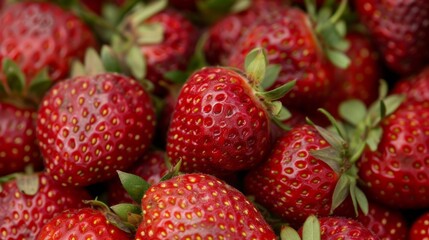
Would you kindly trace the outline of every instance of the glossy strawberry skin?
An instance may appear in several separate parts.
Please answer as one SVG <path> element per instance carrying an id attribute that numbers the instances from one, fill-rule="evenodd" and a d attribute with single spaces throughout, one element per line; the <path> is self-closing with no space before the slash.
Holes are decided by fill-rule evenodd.
<path id="1" fill-rule="evenodd" d="M 42 161 L 36 140 L 35 132 L 36 110 L 31 108 L 23 107 L 18 107 L 12 104 L 0 102 L 0 136 L 2 136 L 0 139 L 0 176 L 16 172 L 23 171 L 27 165 L 31 165 L 36 169 L 42 167 Z"/>
<path id="2" fill-rule="evenodd" d="M 167 173 L 168 169 L 165 158 L 165 152 L 158 150 L 154 151 L 151 151 L 147 153 L 132 166 L 130 167 L 128 172 L 136 175 L 142 178 L 150 184 L 155 184 L 159 182 L 163 176 Z M 134 202 L 122 186 L 118 178 L 109 183 L 108 188 L 108 197 L 109 205 L 113 205 L 121 203 L 132 203 Z"/>
<path id="3" fill-rule="evenodd" d="M 166 93 L 166 89 L 161 85 L 169 82 L 170 81 L 164 78 L 164 74 L 170 71 L 176 71 L 178 70 L 185 71 L 187 67 L 194 50 L 198 35 L 196 27 L 180 13 L 171 9 L 167 9 L 151 17 L 144 22 L 146 23 L 153 24 L 155 23 L 160 24 L 164 27 L 163 42 L 156 44 L 141 44 L 140 49 L 146 60 L 146 66 L 147 70 L 146 79 L 150 80 L 155 86 L 155 93 L 163 97 Z"/>
<path id="4" fill-rule="evenodd" d="M 350 64 L 346 69 L 342 69 L 333 66 L 333 74 L 335 81 L 335 91 L 332 91 L 323 105 L 323 108 L 329 112 L 335 117 L 339 117 L 338 109 L 340 104 L 344 101 L 351 99 L 358 99 L 368 106 L 376 100 L 378 96 L 379 83 L 382 75 L 379 59 L 379 55 L 371 39 L 363 33 L 351 32 L 346 35 L 346 39 L 350 44 L 350 48 L 346 51 L 346 55 L 352 60 Z"/>
<path id="5" fill-rule="evenodd" d="M 381 203 L 394 208 L 423 208 L 429 206 L 429 198 L 427 194 L 429 184 L 427 176 L 429 153 L 427 144 L 429 140 L 429 102 L 424 102 L 418 103 L 416 102 L 412 104 L 404 104 L 382 122 L 383 133 L 378 148 L 375 152 L 366 151 L 358 162 L 359 172 L 359 176 L 362 180 L 367 196 Z"/>
<path id="6" fill-rule="evenodd" d="M 24 239 L 33 239 L 39 232 L 44 224 L 56 215 L 67 209 L 84 207 L 82 200 L 88 200 L 90 197 L 86 190 L 71 187 L 65 188 L 51 180 L 45 173 L 39 173 L 39 191 L 34 195 L 28 195 L 20 191 L 15 180 L 2 184 L 2 190 L 0 193 L 0 223 L 0 233 L 3 240 Z"/>
<path id="7" fill-rule="evenodd" d="M 296 8 L 289 7 L 283 10 L 275 17 L 266 21 L 253 25 L 237 43 L 235 51 L 231 55 L 228 65 L 243 68 L 246 54 L 254 48 L 259 47 L 265 48 L 267 52 L 267 57 L 270 64 L 278 64 L 282 67 L 278 78 L 270 89 L 277 87 L 293 80 L 297 81 L 293 89 L 281 99 L 285 106 L 295 108 L 300 110 L 309 109 L 317 109 L 326 98 L 332 88 L 333 80 L 330 69 L 331 66 L 325 58 L 314 33 L 309 19 L 305 12 Z"/>
<path id="8" fill-rule="evenodd" d="M 136 235 L 136 240 L 167 239 L 206 239 L 276 239 L 275 235 L 260 213 L 256 209 L 246 198 L 241 192 L 210 175 L 194 173 L 181 175 L 155 185 L 148 189 L 142 200 L 143 220 L 138 229 Z"/>
<path id="9" fill-rule="evenodd" d="M 311 156 L 310 151 L 324 148 L 330 146 L 313 127 L 305 124 L 297 126 L 278 139 L 267 161 L 249 172 L 245 179 L 245 190 L 246 194 L 255 196 L 255 200 L 273 213 L 280 216 L 284 220 L 293 226 L 300 226 L 310 214 L 315 214 L 321 216 L 329 216 L 333 192 L 339 177 L 339 175 L 334 171 L 324 162 Z"/>
<path id="10" fill-rule="evenodd" d="M 428 226 L 429 218 L 429 213 L 427 212 L 426 212 L 423 214 L 412 223 L 411 228 L 409 234 L 409 240 L 424 240 L 429 239 L 429 230 Z"/>
<path id="11" fill-rule="evenodd" d="M 345 218 L 337 217 L 323 217 L 319 218 L 321 234 L 321 240 L 342 239 L 348 239 L 353 240 L 351 239 L 359 240 L 363 239 L 370 240 L 378 240 L 379 238 L 372 233 L 369 229 L 364 226 L 359 222 L 355 220 Z"/>
<path id="12" fill-rule="evenodd" d="M 42 2 L 23 2 L 21 3 L 13 4 L 3 10 L 0 16 L 0 62 L 5 58 L 9 58 L 16 61 L 26 75 L 28 84 L 35 75 L 43 68 L 48 68 L 49 76 L 55 81 L 61 80 L 69 75 L 70 65 L 73 59 L 83 57 L 85 50 L 89 47 L 96 47 L 96 42 L 95 37 L 87 26 L 77 17 L 71 13 L 64 10 L 52 3 Z"/>
<path id="13" fill-rule="evenodd" d="M 416 72 L 425 66 L 429 59 L 429 45 L 427 39 L 429 39 L 429 24 L 426 23 L 429 16 L 429 2 L 422 0 L 403 1 L 399 0 L 382 1 L 370 0 L 355 0 L 355 8 L 361 20 L 368 28 L 382 53 L 384 60 L 391 69 L 396 72 L 405 75 L 411 74 Z"/>
<path id="14" fill-rule="evenodd" d="M 86 207 L 86 208 L 66 210 L 52 219 L 44 225 L 36 239 L 37 240 L 54 240 L 69 239 L 84 240 L 88 239 L 97 240 L 129 240 L 133 239 L 129 234 L 114 226 L 102 212 L 92 208 Z"/>
<path id="15" fill-rule="evenodd" d="M 220 175 L 224 175 L 233 171 L 247 169 L 262 161 L 270 149 L 270 120 L 264 106 L 255 96 L 247 80 L 241 75 L 235 71 L 219 67 L 208 67 L 195 72 L 184 85 L 179 95 L 172 119 L 167 137 L 167 146 L 166 151 L 173 164 L 182 161 L 182 172 L 202 172 Z"/>
<path id="16" fill-rule="evenodd" d="M 427 67 L 415 75 L 400 80 L 396 82 L 392 90 L 392 94 L 406 94 L 406 102 L 420 102 L 429 101 L 429 67 Z"/>
<path id="17" fill-rule="evenodd" d="M 58 83 L 45 95 L 38 113 L 37 130 L 37 137 L 48 173 L 56 180 L 64 185 L 75 185 L 84 186 L 105 180 L 116 175 L 116 170 L 126 169 L 142 155 L 149 147 L 153 136 L 155 121 L 154 110 L 149 96 L 141 85 L 132 79 L 122 75 L 109 73 L 92 76 L 87 76 L 72 78 Z"/>

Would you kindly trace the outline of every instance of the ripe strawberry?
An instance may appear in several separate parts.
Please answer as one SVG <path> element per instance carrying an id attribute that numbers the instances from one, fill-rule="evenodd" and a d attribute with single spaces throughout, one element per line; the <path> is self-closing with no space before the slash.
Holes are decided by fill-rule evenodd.
<path id="1" fill-rule="evenodd" d="M 45 95 L 38 113 L 36 132 L 40 147 L 48 173 L 57 181 L 65 185 L 76 185 L 83 186 L 102 181 L 114 176 L 117 169 L 126 169 L 142 155 L 149 147 L 153 136 L 155 121 L 154 110 L 149 97 L 144 88 L 132 79 L 119 74 L 105 73 L 92 76 L 84 76 L 72 78 L 57 84 Z"/>
<path id="2" fill-rule="evenodd" d="M 422 208 L 429 207 L 429 198 L 426 193 L 428 189 L 429 184 L 427 176 L 429 154 L 428 156 L 429 110 L 429 101 L 417 102 L 402 105 L 382 122 L 381 126 L 383 130 L 378 148 L 374 152 L 367 150 L 358 163 L 359 167 L 359 176 L 368 195 L 385 205 L 390 206 L 396 209 L 401 208 Z"/>
<path id="3" fill-rule="evenodd" d="M 44 172 L 26 176 L 19 176 L 15 179 L 2 184 L 0 194 L 0 227 L 0 233 L 1 239 L 7 240 L 20 239 L 33 239 L 39 232 L 44 224 L 56 215 L 64 210 L 74 208 L 79 208 L 84 206 L 82 200 L 89 199 L 89 194 L 83 189 L 69 187 L 65 188 L 53 181 Z"/>
<path id="4" fill-rule="evenodd" d="M 168 169 L 166 163 L 165 157 L 165 153 L 159 150 L 155 150 L 147 153 L 130 168 L 130 173 L 141 177 L 150 184 L 155 184 L 159 182 L 163 176 L 167 173 Z M 131 197 L 126 193 L 125 189 L 123 189 L 120 181 L 115 179 L 108 186 L 108 198 L 109 204 L 113 205 L 121 203 L 132 203 L 133 201 Z"/>
<path id="5" fill-rule="evenodd" d="M 36 140 L 35 131 L 36 110 L 31 108 L 15 106 L 16 105 L 0 101 L 0 136 L 2 136 L 0 139 L 0 176 L 15 172 L 23 171 L 27 165 L 31 165 L 35 168 L 40 168 L 42 165 L 42 161 Z"/>
<path id="6" fill-rule="evenodd" d="M 334 66 L 333 74 L 335 81 L 335 91 L 332 91 L 322 106 L 335 117 L 339 117 L 338 109 L 341 102 L 351 99 L 360 99 L 367 107 L 376 100 L 378 96 L 379 83 L 381 76 L 381 71 L 379 61 L 379 57 L 376 49 L 370 39 L 365 34 L 354 32 L 346 34 L 346 38 L 350 44 L 350 46 L 346 52 L 347 56 L 353 60 L 345 70 Z"/>
<path id="7" fill-rule="evenodd" d="M 0 62 L 7 58 L 14 60 L 19 66 L 25 74 L 27 86 L 29 85 L 33 78 L 42 70 L 46 68 L 49 76 L 54 81 L 60 80 L 68 76 L 70 63 L 73 59 L 83 57 L 86 48 L 96 46 L 95 38 L 90 30 L 81 20 L 71 13 L 64 10 L 52 3 L 44 2 L 21 2 L 9 6 L 2 11 L 0 17 Z"/>
<path id="8" fill-rule="evenodd" d="M 241 192 L 210 175 L 193 173 L 181 175 L 154 185 L 149 188 L 143 198 L 141 203 L 143 214 L 143 220 L 140 224 L 136 234 L 136 240 L 165 239 L 277 239 L 275 235 L 256 208 L 251 204 Z"/>
<path id="9" fill-rule="evenodd" d="M 226 16 L 209 28 L 206 41 L 204 45 L 204 51 L 207 61 L 212 65 L 227 65 L 231 53 L 236 47 L 237 42 L 240 38 L 250 26 L 258 22 L 262 18 L 268 18 L 274 15 L 282 5 L 279 1 L 253 1 L 251 6 L 244 11 Z"/>
<path id="10" fill-rule="evenodd" d="M 129 240 L 133 239 L 130 234 L 113 225 L 108 215 L 98 210 L 87 207 L 86 208 L 66 210 L 52 219 L 44 225 L 36 239 L 39 240 L 52 240 L 71 239 L 82 240 L 86 239 L 97 240 Z"/>
<path id="11" fill-rule="evenodd" d="M 342 239 L 346 239 L 350 240 L 354 239 L 359 240 L 363 239 L 368 240 L 375 240 L 379 239 L 377 236 L 359 222 L 355 220 L 345 218 L 337 217 L 323 217 L 319 219 L 321 236 L 321 240 Z"/>
<path id="12" fill-rule="evenodd" d="M 428 228 L 429 222 L 429 213 L 427 212 L 423 213 L 418 219 L 413 222 L 410 230 L 408 239 L 411 240 L 428 240 L 429 238 L 429 226 Z"/>
<path id="13" fill-rule="evenodd" d="M 297 8 L 290 7 L 284 9 L 278 14 L 270 19 L 251 26 L 242 38 L 237 42 L 235 51 L 231 53 L 228 65 L 230 66 L 241 67 L 244 61 L 245 54 L 255 47 L 262 47 L 267 49 L 269 63 L 280 65 L 280 74 L 272 86 L 276 87 L 292 80 L 296 80 L 296 84 L 294 88 L 281 99 L 285 106 L 302 110 L 307 109 L 317 109 L 330 93 L 332 89 L 333 78 L 330 74 L 330 64 L 326 56 L 331 56 L 334 54 L 329 54 L 325 55 L 324 52 L 330 52 L 328 45 L 322 47 L 321 42 L 318 40 L 311 17 L 303 11 Z M 333 44 L 337 46 L 345 45 L 340 39 L 338 44 Z M 326 27 L 325 30 L 329 32 L 332 28 Z M 327 24 L 324 26 L 331 26 Z"/>
<path id="14" fill-rule="evenodd" d="M 261 91 L 260 84 L 265 75 L 266 59 L 262 49 L 258 49 L 251 52 L 250 56 L 257 56 L 249 64 L 245 73 L 228 68 L 218 67 L 206 67 L 195 72 L 187 81 L 179 94 L 172 118 L 167 138 L 167 155 L 173 164 L 182 161 L 182 172 L 203 172 L 223 176 L 232 172 L 250 168 L 263 160 L 270 148 L 270 113 L 274 108 L 272 101 L 279 97 L 272 98 Z"/>
<path id="15" fill-rule="evenodd" d="M 427 40 L 429 37 L 429 24 L 426 22 L 429 17 L 429 2 L 424 0 L 403 1 L 399 0 L 386 1 L 366 0 L 355 0 L 355 8 L 361 20 L 368 28 L 382 53 L 383 58 L 390 69 L 398 73 L 405 75 L 416 73 L 426 65 L 429 60 L 429 45 Z"/>
<path id="16" fill-rule="evenodd" d="M 359 214 L 356 220 L 360 222 L 364 226 L 373 232 L 378 238 L 385 240 L 406 240 L 408 231 L 407 223 L 404 217 L 400 211 L 393 209 L 386 208 L 385 206 L 378 204 L 374 202 L 369 202 L 369 210 L 367 215 L 363 214 Z"/>
<path id="17" fill-rule="evenodd" d="M 429 67 L 425 67 L 422 71 L 415 75 L 401 80 L 395 83 L 393 90 L 392 88 L 392 93 L 399 94 L 405 94 L 407 97 L 407 102 L 412 102 L 416 101 L 418 102 L 429 101 Z"/>

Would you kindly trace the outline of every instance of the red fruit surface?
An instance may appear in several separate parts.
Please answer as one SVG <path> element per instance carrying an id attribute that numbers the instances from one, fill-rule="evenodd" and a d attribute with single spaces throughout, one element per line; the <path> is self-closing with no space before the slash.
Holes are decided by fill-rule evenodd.
<path id="1" fill-rule="evenodd" d="M 9 6 L 2 11 L 0 17 L 0 62 L 5 58 L 9 58 L 17 62 L 27 77 L 27 85 L 38 72 L 44 68 L 48 69 L 49 76 L 55 81 L 60 80 L 68 76 L 71 62 L 75 59 L 83 57 L 85 52 L 88 47 L 94 47 L 96 43 L 93 33 L 90 30 L 81 20 L 70 12 L 64 10 L 52 3 L 44 2 L 21 2 Z"/>
<path id="2" fill-rule="evenodd" d="M 35 128 L 36 124 L 36 110 L 31 108 L 24 107 L 20 107 L 4 102 L 0 102 L 0 176 L 15 172 L 23 171 L 27 165 L 31 165 L 35 168 L 40 168 L 42 165 L 42 161 L 36 140 Z"/>
<path id="3" fill-rule="evenodd" d="M 425 213 L 421 215 L 418 219 L 413 222 L 409 233 L 409 240 L 428 240 L 429 238 L 429 213 L 425 211 Z"/>
<path id="4" fill-rule="evenodd" d="M 321 160 L 314 157 L 310 154 L 310 150 L 317 150 L 330 146 L 321 136 L 314 127 L 307 125 L 301 125 L 293 128 L 281 137 L 277 141 L 267 161 L 255 168 L 251 170 L 245 178 L 245 190 L 246 194 L 255 196 L 255 200 L 274 214 L 279 216 L 288 223 L 294 226 L 300 226 L 309 215 L 327 216 L 330 212 L 333 192 L 338 180 L 339 176 L 334 170 Z"/>
<path id="5" fill-rule="evenodd" d="M 93 76 L 85 76 L 72 78 L 58 83 L 45 95 L 38 113 L 37 129 L 37 137 L 41 151 L 48 173 L 56 180 L 64 185 L 87 185 L 108 179 L 116 175 L 116 170 L 122 170 L 127 168 L 137 160 L 150 146 L 154 131 L 155 121 L 154 110 L 149 96 L 141 85 L 132 79 L 118 74 L 106 73 Z"/>
<path id="6" fill-rule="evenodd" d="M 321 233 L 321 240 L 344 239 L 351 240 L 355 239 L 356 240 L 363 240 L 361 239 L 370 240 L 378 240 L 379 238 L 367 228 L 359 222 L 355 220 L 345 218 L 337 217 L 323 217 L 319 218 Z"/>
<path id="7" fill-rule="evenodd" d="M 82 208 L 80 209 L 73 209 L 67 210 L 58 215 L 45 224 L 42 229 L 36 240 L 61 240 L 65 239 L 82 240 L 129 240 L 133 239 L 130 235 L 112 224 L 103 212 L 97 210 L 92 208 Z"/>
<path id="8" fill-rule="evenodd" d="M 270 123 L 269 116 L 262 102 L 257 99 L 247 79 L 240 74 L 232 70 L 219 67 L 208 67 L 195 72 L 184 85 L 179 95 L 173 114 L 167 138 L 167 154 L 174 166 L 180 159 L 182 163 L 181 172 L 202 172 L 220 175 L 224 175 L 231 172 L 250 168 L 263 160 L 270 148 Z"/>
<path id="9" fill-rule="evenodd" d="M 280 12 L 277 16 L 258 24 L 252 25 L 243 37 L 237 42 L 236 47 L 229 60 L 228 65 L 240 68 L 244 67 L 244 63 L 246 54 L 256 47 L 261 47 L 266 49 L 267 53 L 267 57 L 270 64 L 278 64 L 282 67 L 278 78 L 270 89 L 277 87 L 293 80 L 296 80 L 296 86 L 281 99 L 285 106 L 300 109 L 317 109 L 326 98 L 332 89 L 333 79 L 330 75 L 330 66 L 325 57 L 313 31 L 313 27 L 306 13 L 299 9 L 290 7 Z"/>
<path id="10" fill-rule="evenodd" d="M 142 200 L 143 219 L 136 233 L 136 240 L 167 239 L 266 239 L 276 239 L 275 235 L 256 208 L 251 204 L 241 192 L 210 175 L 200 174 L 194 173 L 181 175 L 155 185 L 148 189 Z"/>
<path id="11" fill-rule="evenodd" d="M 411 0 L 407 1 L 399 0 L 380 1 L 376 0 L 355 0 L 354 5 L 362 23 L 364 23 L 371 33 L 378 46 L 387 65 L 395 72 L 406 75 L 415 73 L 424 67 L 429 62 L 429 42 L 426 40 L 429 39 L 429 2 L 425 0 Z"/>
<path id="12" fill-rule="evenodd" d="M 132 166 L 128 169 L 130 169 L 129 173 L 139 176 L 152 185 L 158 183 L 165 174 L 167 173 L 168 169 L 165 158 L 165 152 L 158 150 L 154 151 L 151 151 L 147 153 Z M 120 180 L 115 178 L 108 186 L 108 200 L 110 205 L 113 205 L 121 203 L 131 203 L 134 201 L 132 199 L 125 190 L 122 186 Z"/>
<path id="13" fill-rule="evenodd" d="M 406 102 L 411 102 L 411 103 L 415 101 L 420 102 L 429 101 L 429 65 L 417 74 L 413 76 L 399 80 L 394 86 L 392 90 L 392 94 L 405 94 L 407 98 L 406 97 Z"/>
<path id="14" fill-rule="evenodd" d="M 383 131 L 382 137 L 377 150 L 373 152 L 367 150 L 358 162 L 359 169 L 359 177 L 361 178 L 367 196 L 395 209 L 404 208 L 420 208 L 429 207 L 429 198 L 427 194 L 429 190 L 428 166 L 429 156 L 428 146 L 429 138 L 429 102 L 423 102 L 419 103 L 415 102 L 414 104 L 404 104 L 386 118 L 381 124 Z"/>
<path id="15" fill-rule="evenodd" d="M 53 181 L 44 173 L 38 173 L 39 184 L 39 188 L 36 194 L 30 195 L 23 192 L 18 188 L 16 180 L 9 181 L 1 185 L 2 189 L 0 193 L 0 235 L 2 240 L 29 239 L 33 239 L 40 231 L 43 225 L 56 215 L 67 209 L 84 207 L 84 203 L 81 201 L 90 199 L 89 193 L 82 189 L 69 187 L 65 188 Z"/>

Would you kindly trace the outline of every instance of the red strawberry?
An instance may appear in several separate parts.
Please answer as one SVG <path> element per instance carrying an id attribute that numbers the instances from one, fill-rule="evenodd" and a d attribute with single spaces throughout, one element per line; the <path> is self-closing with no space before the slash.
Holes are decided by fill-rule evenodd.
<path id="1" fill-rule="evenodd" d="M 374 202 L 369 202 L 369 210 L 367 215 L 360 213 L 356 220 L 362 223 L 362 225 L 370 230 L 377 236 L 381 239 L 386 240 L 406 240 L 408 231 L 407 223 L 402 213 L 397 210 L 386 208 L 385 206 L 378 204 Z"/>
<path id="2" fill-rule="evenodd" d="M 382 122 L 381 126 L 383 130 L 378 148 L 374 152 L 367 150 L 359 162 L 359 174 L 368 196 L 372 197 L 383 204 L 390 206 L 396 209 L 401 208 L 422 208 L 429 207 L 429 198 L 427 194 L 429 183 L 427 176 L 429 153 L 428 149 L 429 133 L 429 101 L 423 102 L 415 102 L 411 104 L 403 104 Z"/>
<path id="3" fill-rule="evenodd" d="M 204 47 L 205 56 L 210 64 L 215 65 L 217 64 L 226 65 L 231 53 L 236 47 L 237 41 L 250 26 L 260 21 L 260 18 L 268 18 L 272 16 L 282 8 L 280 1 L 253 1 L 251 6 L 244 11 L 226 16 L 209 28 L 207 38 Z"/>
<path id="4" fill-rule="evenodd" d="M 366 0 L 355 0 L 355 4 L 356 10 L 361 20 L 368 28 L 382 53 L 384 59 L 388 66 L 394 71 L 401 74 L 410 74 L 415 73 L 424 67 L 429 60 L 429 44 L 427 40 L 429 37 L 429 26 L 428 22 L 429 16 L 429 2 L 424 0 L 414 0 L 410 1 L 394 0 L 388 1 Z"/>
<path id="5" fill-rule="evenodd" d="M 37 130 L 37 137 L 48 173 L 56 180 L 64 185 L 87 185 L 105 180 L 114 176 L 117 169 L 126 169 L 142 155 L 149 147 L 153 136 L 155 121 L 154 111 L 151 100 L 143 87 L 132 79 L 115 73 L 105 73 L 92 76 L 85 76 L 72 78 L 57 84 L 45 95 L 38 113 Z"/>
<path id="6" fill-rule="evenodd" d="M 392 90 L 392 93 L 399 94 L 405 94 L 407 97 L 407 102 L 412 102 L 416 101 L 418 102 L 429 101 L 429 67 L 425 67 L 422 71 L 415 75 L 401 80 L 397 82 Z"/>
<path id="7" fill-rule="evenodd" d="M 82 208 L 80 209 L 73 209 L 67 210 L 53 218 L 44 225 L 36 239 L 39 240 L 54 240 L 69 239 L 84 240 L 88 239 L 95 240 L 129 240 L 133 239 L 130 235 L 114 225 L 108 215 L 98 210 L 91 208 Z"/>
<path id="8" fill-rule="evenodd" d="M 418 219 L 413 222 L 409 233 L 409 240 L 428 240 L 429 238 L 429 213 L 427 212 L 425 212 L 425 213 L 418 218 Z"/>
<path id="9" fill-rule="evenodd" d="M 136 235 L 136 240 L 165 239 L 274 239 L 277 238 L 263 217 L 241 192 L 210 175 L 196 174 L 187 174 L 178 176 L 152 186 L 148 189 L 142 200 L 143 220 L 139 226 Z"/>
<path id="10" fill-rule="evenodd" d="M 165 155 L 164 151 L 155 150 L 157 151 L 151 151 L 147 153 L 130 168 L 130 173 L 134 174 L 141 177 L 150 184 L 155 184 L 159 182 L 163 176 L 167 173 L 168 169 L 166 164 Z M 132 203 L 133 201 L 131 197 L 126 193 L 125 189 L 122 188 L 121 182 L 117 179 L 108 185 L 108 198 L 109 204 L 113 205 L 121 203 Z"/>
<path id="11" fill-rule="evenodd" d="M 95 39 L 91 31 L 81 20 L 71 13 L 64 10 L 52 3 L 42 2 L 24 2 L 11 5 L 3 10 L 0 16 L 0 62 L 7 58 L 15 60 L 26 76 L 27 86 L 32 80 L 42 69 L 46 68 L 53 81 L 58 81 L 68 76 L 70 63 L 76 58 L 80 58 L 84 55 L 86 48 L 91 47 L 96 45 Z"/>
<path id="12" fill-rule="evenodd" d="M 1 239 L 7 240 L 20 239 L 33 239 L 39 232 L 44 224 L 56 215 L 67 209 L 84 207 L 82 200 L 90 198 L 89 194 L 83 189 L 69 187 L 65 188 L 53 181 L 44 172 L 27 176 L 20 176 L 15 179 L 2 184 L 0 194 L 0 229 Z"/>
<path id="13" fill-rule="evenodd" d="M 19 107 L 9 103 L 4 102 L 0 102 L 0 136 L 2 136 L 0 139 L 0 176 L 15 172 L 23 171 L 27 165 L 31 165 L 35 168 L 38 168 L 42 166 L 42 161 L 36 140 L 35 128 L 36 110 L 31 108 L 23 107 Z"/>
<path id="14" fill-rule="evenodd" d="M 270 148 L 270 112 L 273 107 L 270 97 L 261 92 L 260 83 L 264 77 L 266 60 L 262 49 L 259 49 L 248 55 L 256 54 L 254 61 L 248 61 L 247 73 L 237 72 L 233 69 L 218 67 L 209 67 L 198 70 L 187 80 L 180 93 L 173 114 L 167 138 L 167 146 L 166 151 L 173 164 L 182 161 L 182 171 L 187 172 L 203 172 L 223 176 L 232 172 L 250 168 L 263 160 Z M 254 70 L 251 66 L 256 66 Z"/>
<path id="15" fill-rule="evenodd" d="M 352 60 L 349 66 L 345 70 L 335 66 L 333 75 L 335 79 L 335 91 L 332 91 L 323 105 L 323 107 L 335 117 L 339 117 L 338 109 L 341 102 L 351 99 L 359 99 L 368 106 L 376 100 L 378 96 L 379 83 L 381 76 L 381 71 L 379 61 L 379 57 L 375 47 L 369 38 L 365 34 L 351 32 L 346 35 L 346 38 L 350 44 L 349 48 L 346 52 L 347 56 Z"/>
<path id="16" fill-rule="evenodd" d="M 326 55 L 323 53 L 331 50 L 326 46 L 322 47 L 321 43 L 318 39 L 310 16 L 300 9 L 290 7 L 283 10 L 277 15 L 258 24 L 252 25 L 242 38 L 237 42 L 235 51 L 231 55 L 228 65 L 237 67 L 241 67 L 244 61 L 245 54 L 255 47 L 262 47 L 267 50 L 269 62 L 280 66 L 280 74 L 272 86 L 275 87 L 296 79 L 296 84 L 294 88 L 282 98 L 282 102 L 288 107 L 294 107 L 300 110 L 309 109 L 317 109 L 330 93 L 332 89 L 333 79 L 329 72 L 330 64 L 325 56 L 331 56 L 334 54 Z M 338 39 L 339 43 L 334 46 L 343 46 L 344 42 Z M 330 23 L 325 25 L 327 31 L 330 30 Z M 339 50 L 334 52 L 339 54 Z M 341 64 L 346 63 L 341 61 Z"/>
<path id="17" fill-rule="evenodd" d="M 323 217 L 319 219 L 321 236 L 321 240 L 342 239 L 346 239 L 350 240 L 354 239 L 359 240 L 365 239 L 366 240 L 375 240 L 380 239 L 367 228 L 357 221 L 350 219 L 338 217 Z"/>
<path id="18" fill-rule="evenodd" d="M 247 194 L 255 196 L 255 200 L 273 213 L 279 215 L 286 221 L 294 226 L 300 226 L 309 215 L 316 214 L 320 216 L 328 215 L 330 212 L 333 192 L 339 178 L 339 174 L 323 161 L 312 156 L 310 151 L 321 149 L 328 147 L 329 143 L 318 133 L 314 127 L 307 125 L 300 125 L 293 128 L 277 141 L 267 162 L 252 170 L 248 174 L 245 179 L 245 190 Z"/>

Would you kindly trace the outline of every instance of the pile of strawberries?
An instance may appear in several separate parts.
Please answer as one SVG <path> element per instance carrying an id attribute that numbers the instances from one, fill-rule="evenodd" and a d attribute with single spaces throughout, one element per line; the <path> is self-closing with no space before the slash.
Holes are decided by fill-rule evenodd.
<path id="1" fill-rule="evenodd" d="M 422 0 L 319 0 L 145 0 L 46 0 L 42 1 L 0 1 L 0 240 L 35 239 L 39 240 L 70 239 L 257 239 L 306 240 L 327 239 L 429 239 L 429 2 Z"/>

